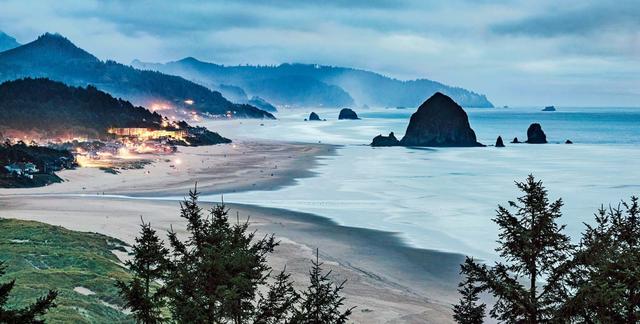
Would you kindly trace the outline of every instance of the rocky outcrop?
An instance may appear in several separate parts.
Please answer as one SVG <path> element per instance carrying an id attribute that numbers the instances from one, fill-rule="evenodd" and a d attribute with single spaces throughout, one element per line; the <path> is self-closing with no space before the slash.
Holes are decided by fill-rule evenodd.
<path id="1" fill-rule="evenodd" d="M 387 136 L 379 135 L 375 137 L 370 145 L 376 147 L 394 146 L 398 146 L 400 145 L 400 141 L 396 138 L 393 132 L 392 132 Z"/>
<path id="2" fill-rule="evenodd" d="M 526 143 L 533 144 L 547 144 L 546 135 L 542 129 L 540 124 L 536 123 L 532 123 L 529 127 L 527 131 L 527 139 Z"/>
<path id="3" fill-rule="evenodd" d="M 556 111 L 556 108 L 553 106 L 548 106 L 543 109 L 542 110 L 542 111 L 547 112 L 551 112 Z"/>
<path id="4" fill-rule="evenodd" d="M 356 113 L 356 112 L 351 109 L 347 108 L 344 108 L 340 111 L 338 119 L 341 120 L 345 119 L 350 120 L 355 120 L 359 119 Z"/>
<path id="5" fill-rule="evenodd" d="M 521 143 L 518 139 L 517 137 L 513 137 L 515 138 L 510 142 L 513 144 L 517 144 Z"/>
<path id="6" fill-rule="evenodd" d="M 570 140 L 568 138 L 565 142 L 565 144 L 572 144 L 574 143 Z"/>
<path id="7" fill-rule="evenodd" d="M 319 116 L 319 115 L 314 112 L 311 112 L 309 117 L 308 120 L 311 121 L 319 121 L 321 120 Z"/>
<path id="8" fill-rule="evenodd" d="M 477 142 L 475 132 L 471 129 L 466 112 L 454 101 L 449 97 L 439 92 L 437 92 L 423 103 L 413 115 L 412 115 L 404 137 L 400 142 L 401 145 L 408 146 L 449 147 L 474 147 L 483 145 Z"/>
<path id="9" fill-rule="evenodd" d="M 501 136 L 498 136 L 497 141 L 496 139 L 495 147 L 505 147 L 503 140 Z"/>

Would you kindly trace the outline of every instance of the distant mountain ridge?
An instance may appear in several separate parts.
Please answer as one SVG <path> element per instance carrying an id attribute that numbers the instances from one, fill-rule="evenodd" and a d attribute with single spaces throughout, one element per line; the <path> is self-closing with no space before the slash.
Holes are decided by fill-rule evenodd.
<path id="1" fill-rule="evenodd" d="M 235 117 L 248 118 L 275 118 L 269 113 L 247 104 L 235 104 L 224 98 L 220 93 L 177 76 L 167 75 L 159 72 L 143 71 L 112 61 L 102 61 L 91 54 L 76 46 L 66 38 L 58 34 L 47 33 L 32 42 L 0 53 L 0 81 L 12 80 L 27 77 L 43 77 L 61 81 L 72 86 L 83 86 L 92 85 L 115 96 L 122 97 L 138 105 L 149 106 L 157 102 L 180 109 L 220 116 L 232 112 Z M 192 104 L 186 104 L 187 100 L 192 100 Z"/>
<path id="2" fill-rule="evenodd" d="M 0 51 L 3 51 L 11 49 L 20 46 L 21 44 L 16 41 L 16 39 L 5 33 L 1 31 L 0 32 Z"/>
<path id="3" fill-rule="evenodd" d="M 404 81 L 387 77 L 374 72 L 344 67 L 325 66 L 309 64 L 291 64 L 287 63 L 276 66 L 227 66 L 200 61 L 192 57 L 188 57 L 181 60 L 165 63 L 145 63 L 134 59 L 131 65 L 139 68 L 177 75 L 214 88 L 217 84 L 233 85 L 241 88 L 251 96 L 259 96 L 269 101 L 280 105 L 303 106 L 315 105 L 322 106 L 342 106 L 359 105 L 393 107 L 399 106 L 416 107 L 422 103 L 423 99 L 437 92 L 445 93 L 465 107 L 493 107 L 492 103 L 483 95 L 462 88 L 450 86 L 426 79 Z"/>

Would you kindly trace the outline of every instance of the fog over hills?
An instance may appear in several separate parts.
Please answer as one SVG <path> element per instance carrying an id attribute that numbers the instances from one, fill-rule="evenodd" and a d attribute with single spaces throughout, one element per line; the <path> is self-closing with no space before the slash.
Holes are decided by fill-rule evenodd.
<path id="1" fill-rule="evenodd" d="M 146 63 L 136 60 L 131 63 L 134 67 L 177 75 L 214 88 L 224 85 L 240 86 L 249 96 L 256 95 L 278 105 L 301 106 L 338 106 L 359 105 L 394 107 L 399 106 L 416 107 L 426 98 L 437 92 L 445 93 L 465 107 L 493 107 L 492 103 L 483 95 L 462 88 L 449 86 L 432 80 L 420 79 L 406 81 L 395 79 L 373 72 L 345 67 L 326 66 L 310 64 L 283 64 L 275 66 L 226 66 L 202 61 L 189 57 L 181 60 L 164 64 L 154 63 Z"/>
<path id="2" fill-rule="evenodd" d="M 135 60 L 128 66 L 110 60 L 102 61 L 90 53 L 78 47 L 62 35 L 46 33 L 34 41 L 24 45 L 17 43 L 14 38 L 0 32 L 0 55 L 0 82 L 25 77 L 46 77 L 77 86 L 94 85 L 100 89 L 138 104 L 148 107 L 158 103 L 184 109 L 190 109 L 214 115 L 222 115 L 229 111 L 235 111 L 237 117 L 272 118 L 271 114 L 263 111 L 267 106 L 254 107 L 259 101 L 286 107 L 314 106 L 335 107 L 353 106 L 416 107 L 426 98 L 436 92 L 447 94 L 462 105 L 469 107 L 493 107 L 492 103 L 483 95 L 461 88 L 449 86 L 432 80 L 422 79 L 405 81 L 392 78 L 373 72 L 345 67 L 324 66 L 311 64 L 283 64 L 275 66 L 226 66 L 200 61 L 191 57 L 165 64 L 145 63 Z M 195 100 L 193 106 L 185 105 L 187 99 Z M 254 96 L 261 100 L 251 101 Z"/>
<path id="3" fill-rule="evenodd" d="M 10 49 L 20 46 L 20 43 L 17 42 L 16 39 L 12 37 L 1 31 L 0 32 L 0 51 L 4 51 Z"/>
<path id="4" fill-rule="evenodd" d="M 12 80 L 27 77 L 44 77 L 63 82 L 70 85 L 79 86 L 94 85 L 99 89 L 128 100 L 135 104 L 151 107 L 155 102 L 181 109 L 222 116 L 231 110 L 237 118 L 274 118 L 271 114 L 252 106 L 235 104 L 224 98 L 220 93 L 177 76 L 167 75 L 159 72 L 143 71 L 112 61 L 102 61 L 86 51 L 76 46 L 69 40 L 61 35 L 48 33 L 38 37 L 35 41 L 0 53 L 0 81 Z M 187 100 L 193 100 L 191 104 L 184 103 Z"/>

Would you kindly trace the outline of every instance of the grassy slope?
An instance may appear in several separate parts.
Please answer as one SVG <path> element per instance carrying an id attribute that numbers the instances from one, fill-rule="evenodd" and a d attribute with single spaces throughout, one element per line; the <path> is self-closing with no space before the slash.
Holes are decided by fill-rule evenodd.
<path id="1" fill-rule="evenodd" d="M 104 304 L 122 305 L 122 301 L 118 296 L 114 284 L 116 279 L 126 279 L 130 277 L 111 250 L 123 250 L 123 242 L 100 234 L 71 231 L 64 228 L 37 222 L 6 219 L 0 219 L 0 260 L 4 261 L 7 267 L 7 274 L 0 278 L 0 283 L 16 278 L 16 285 L 8 302 L 12 305 L 23 305 L 33 302 L 37 297 L 45 294 L 48 289 L 55 289 L 60 292 L 56 302 L 58 306 L 50 311 L 45 318 L 48 323 L 127 323 L 132 322 L 125 314 Z M 72 290 L 79 286 L 92 290 L 96 295 L 84 296 Z"/>

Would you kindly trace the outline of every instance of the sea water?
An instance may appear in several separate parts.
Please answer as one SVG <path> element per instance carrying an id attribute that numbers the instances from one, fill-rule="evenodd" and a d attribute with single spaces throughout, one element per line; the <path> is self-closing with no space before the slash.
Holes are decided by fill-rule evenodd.
<path id="1" fill-rule="evenodd" d="M 465 109 L 480 142 L 493 146 L 498 135 L 502 135 L 507 147 L 459 148 L 373 148 L 368 145 L 374 136 L 392 131 L 401 139 L 413 109 L 381 109 L 359 110 L 360 120 L 337 120 L 338 109 L 314 109 L 326 122 L 304 122 L 311 109 L 302 109 L 278 113 L 278 121 L 258 121 L 210 122 L 207 126 L 227 137 L 238 139 L 263 139 L 340 145 L 336 155 L 323 157 L 315 170 L 317 176 L 300 179 L 294 185 L 271 191 L 254 191 L 224 194 L 228 201 L 307 212 L 330 218 L 343 225 L 377 229 L 398 233 L 408 244 L 419 247 L 461 253 L 487 259 L 494 259 L 498 229 L 492 220 L 498 205 L 505 206 L 521 194 L 514 185 L 514 181 L 523 181 L 530 174 L 543 181 L 551 199 L 562 198 L 565 204 L 561 223 L 567 224 L 566 232 L 578 241 L 586 223 L 593 222 L 593 213 L 603 204 L 616 206 L 621 200 L 640 193 L 640 109 L 628 108 L 561 108 L 555 112 L 541 112 L 539 108 L 523 108 Z M 540 123 L 550 143 L 546 145 L 508 144 L 515 137 L 525 141 L 527 127 L 534 122 Z M 568 138 L 576 144 L 563 144 Z M 218 200 L 217 196 L 204 199 Z"/>

